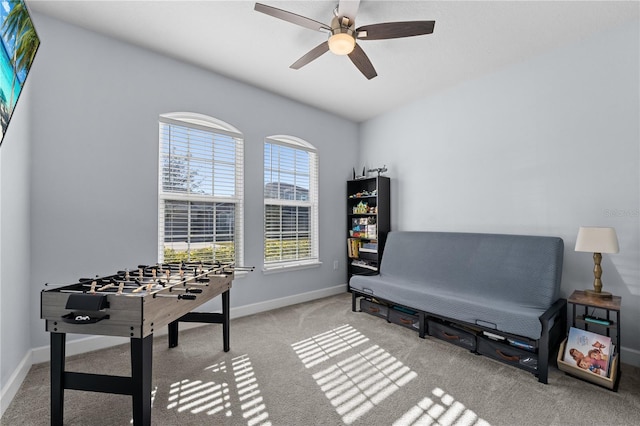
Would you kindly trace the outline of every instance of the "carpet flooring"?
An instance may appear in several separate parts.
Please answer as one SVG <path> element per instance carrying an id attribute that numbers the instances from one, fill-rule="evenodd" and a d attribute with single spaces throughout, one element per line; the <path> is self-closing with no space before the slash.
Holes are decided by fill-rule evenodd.
<path id="1" fill-rule="evenodd" d="M 419 339 L 416 332 L 364 313 L 352 313 L 350 294 L 345 294 L 231 320 L 231 351 L 222 352 L 222 334 L 220 325 L 208 325 L 181 331 L 179 346 L 169 350 L 166 336 L 156 336 L 154 340 L 152 387 L 152 425 L 429 425 L 640 425 L 640 369 L 623 364 L 623 373 L 618 393 L 570 377 L 553 367 L 547 385 L 540 384 L 533 375 L 430 337 Z M 66 390 L 65 394 L 64 425 L 131 425 L 131 398 L 126 396 Z M 33 366 L 14 399 L 0 420 L 1 425 L 50 425 L 49 363 Z M 67 358 L 67 370 L 126 376 L 130 374 L 129 344 Z"/>

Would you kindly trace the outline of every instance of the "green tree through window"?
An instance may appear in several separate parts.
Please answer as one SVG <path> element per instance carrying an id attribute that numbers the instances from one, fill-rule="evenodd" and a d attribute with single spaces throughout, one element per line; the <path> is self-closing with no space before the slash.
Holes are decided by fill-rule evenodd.
<path id="1" fill-rule="evenodd" d="M 159 233 L 159 260 L 165 262 L 193 261 L 242 263 L 243 205 L 243 136 L 230 126 L 209 117 L 196 114 L 177 113 L 160 116 Z"/>

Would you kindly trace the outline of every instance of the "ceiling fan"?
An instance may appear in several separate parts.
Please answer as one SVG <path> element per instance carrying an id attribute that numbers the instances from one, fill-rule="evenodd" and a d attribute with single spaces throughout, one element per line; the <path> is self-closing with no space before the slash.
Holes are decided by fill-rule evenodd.
<path id="1" fill-rule="evenodd" d="M 367 79 L 372 79 L 378 75 L 371 62 L 356 40 L 377 40 L 399 38 L 429 34 L 433 33 L 435 21 L 414 21 L 382 23 L 367 25 L 355 28 L 355 19 L 359 6 L 360 0 L 340 0 L 334 11 L 334 15 L 330 26 L 306 17 L 260 3 L 255 4 L 255 10 L 309 29 L 329 33 L 328 40 L 320 44 L 304 55 L 289 67 L 293 69 L 298 69 L 318 58 L 329 50 L 338 55 L 347 55 L 353 63 Z"/>

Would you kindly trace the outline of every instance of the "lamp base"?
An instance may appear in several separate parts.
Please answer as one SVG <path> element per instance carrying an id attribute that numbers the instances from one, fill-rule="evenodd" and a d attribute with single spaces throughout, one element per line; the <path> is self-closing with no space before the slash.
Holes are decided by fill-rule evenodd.
<path id="1" fill-rule="evenodd" d="M 612 298 L 612 294 L 608 292 L 603 291 L 597 292 L 593 290 L 589 289 L 587 289 L 586 291 L 585 289 L 585 294 L 589 297 L 608 299 Z"/>

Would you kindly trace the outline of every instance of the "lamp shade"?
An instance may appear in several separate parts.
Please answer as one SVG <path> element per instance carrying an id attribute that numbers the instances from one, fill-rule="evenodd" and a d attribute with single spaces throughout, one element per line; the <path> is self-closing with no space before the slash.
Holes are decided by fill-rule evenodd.
<path id="1" fill-rule="evenodd" d="M 604 253 L 618 253 L 619 251 L 618 239 L 614 228 L 608 227 L 580 227 L 578 233 L 575 247 L 575 251 L 583 252 Z"/>

